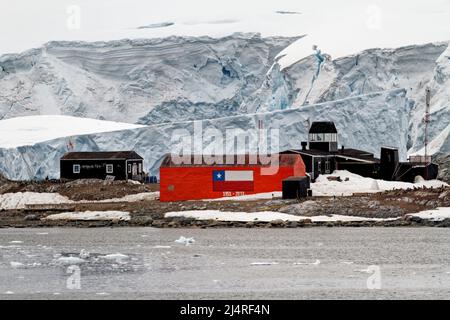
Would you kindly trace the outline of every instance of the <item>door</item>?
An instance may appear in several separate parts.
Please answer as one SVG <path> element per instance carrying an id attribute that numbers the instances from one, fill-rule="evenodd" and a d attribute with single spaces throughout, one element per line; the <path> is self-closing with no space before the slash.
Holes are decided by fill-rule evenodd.
<path id="1" fill-rule="evenodd" d="M 132 177 L 135 177 L 137 174 L 137 164 L 135 163 L 133 163 L 132 168 Z"/>

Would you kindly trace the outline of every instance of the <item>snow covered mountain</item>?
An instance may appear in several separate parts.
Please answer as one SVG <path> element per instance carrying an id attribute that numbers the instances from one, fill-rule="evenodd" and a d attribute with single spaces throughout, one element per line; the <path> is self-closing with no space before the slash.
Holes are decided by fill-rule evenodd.
<path id="1" fill-rule="evenodd" d="M 175 128 L 191 128 L 191 120 L 202 119 L 220 129 L 233 127 L 246 129 L 255 127 L 255 116 L 260 115 L 268 126 L 282 126 L 281 147 L 300 147 L 300 141 L 306 139 L 307 120 L 331 120 L 336 122 L 342 143 L 349 147 L 358 147 L 378 154 L 381 145 L 391 145 L 399 147 L 403 159 L 410 153 L 423 152 L 423 123 L 425 87 L 430 86 L 432 93 L 430 136 L 430 146 L 446 178 L 450 177 L 450 86 L 450 51 L 448 42 L 411 46 L 394 49 L 372 49 L 333 60 L 326 52 L 318 56 L 301 54 L 289 49 L 304 40 L 300 37 L 276 37 L 264 38 L 257 34 L 238 34 L 221 38 L 201 37 L 174 37 L 144 40 L 126 40 L 90 43 L 78 42 L 50 42 L 43 47 L 18 54 L 0 56 L 0 119 L 32 115 L 63 115 L 140 124 L 149 126 L 111 133 L 86 135 L 82 131 L 73 139 L 80 150 L 129 148 L 133 147 L 146 157 L 146 167 L 155 173 L 163 154 L 171 150 L 170 135 Z M 58 177 L 57 164 L 60 155 L 66 151 L 66 139 L 57 139 L 47 142 L 10 149 L 0 149 L 0 169 L 6 176 L 16 179 Z"/>

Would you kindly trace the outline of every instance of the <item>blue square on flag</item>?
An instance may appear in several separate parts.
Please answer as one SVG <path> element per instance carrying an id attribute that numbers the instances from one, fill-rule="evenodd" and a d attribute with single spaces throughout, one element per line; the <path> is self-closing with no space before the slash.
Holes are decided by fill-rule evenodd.
<path id="1" fill-rule="evenodd" d="M 225 171 L 223 170 L 214 170 L 213 173 L 213 181 L 225 181 Z"/>

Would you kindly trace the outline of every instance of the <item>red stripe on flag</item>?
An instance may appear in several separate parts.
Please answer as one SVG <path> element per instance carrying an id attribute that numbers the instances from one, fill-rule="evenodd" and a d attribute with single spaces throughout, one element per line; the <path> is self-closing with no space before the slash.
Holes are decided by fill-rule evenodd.
<path id="1" fill-rule="evenodd" d="M 213 184 L 213 191 L 253 191 L 254 189 L 254 182 L 252 181 L 214 181 Z"/>

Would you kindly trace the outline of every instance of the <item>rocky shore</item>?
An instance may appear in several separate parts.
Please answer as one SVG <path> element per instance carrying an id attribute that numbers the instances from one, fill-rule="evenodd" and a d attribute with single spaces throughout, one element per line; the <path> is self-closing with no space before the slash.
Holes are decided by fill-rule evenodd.
<path id="1" fill-rule="evenodd" d="M 432 227 L 450 227 L 450 219 L 424 219 L 410 214 L 438 208 L 450 207 L 450 186 L 435 188 L 418 188 L 406 190 L 396 190 L 340 197 L 314 197 L 298 200 L 283 200 L 279 198 L 240 201 L 236 200 L 205 201 L 161 202 L 157 199 L 129 202 L 74 202 L 69 205 L 29 206 L 20 209 L 0 210 L 0 228 L 51 227 L 102 227 L 143 226 L 159 228 L 295 228 L 318 227 L 396 227 L 400 226 L 411 227 L 423 226 Z M 7 186 L 9 192 L 40 191 L 48 192 L 55 188 L 67 195 L 71 199 L 83 200 L 82 194 L 92 200 L 93 188 L 102 188 L 100 194 L 94 197 L 102 199 L 145 191 L 156 191 L 156 189 L 148 190 L 148 186 L 136 185 L 128 185 L 119 182 L 109 185 L 105 185 L 92 181 L 88 183 L 78 183 L 55 184 L 48 182 L 37 184 L 28 184 L 10 183 L 2 186 L 4 190 Z M 266 222 L 257 220 L 248 222 L 236 221 L 200 220 L 182 216 L 164 217 L 167 212 L 182 213 L 188 211 L 203 211 L 212 210 L 221 212 L 242 213 L 273 212 L 297 217 L 298 221 L 289 221 L 277 220 Z M 49 216 L 64 212 L 75 213 L 89 211 L 102 212 L 108 210 L 129 213 L 129 219 L 125 220 L 70 220 L 66 219 L 56 220 L 48 219 Z M 339 218 L 329 221 L 317 221 L 316 216 L 328 217 L 339 216 L 378 219 L 374 221 L 339 221 Z"/>

